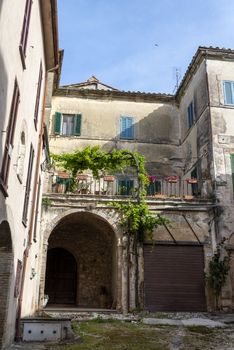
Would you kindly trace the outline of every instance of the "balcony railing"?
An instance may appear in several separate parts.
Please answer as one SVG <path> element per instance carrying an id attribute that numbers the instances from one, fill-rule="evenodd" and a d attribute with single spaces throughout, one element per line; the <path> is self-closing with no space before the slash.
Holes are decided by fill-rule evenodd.
<path id="1" fill-rule="evenodd" d="M 58 193 L 73 193 L 78 195 L 117 196 L 133 196 L 136 192 L 137 181 L 133 178 L 123 180 L 123 179 L 111 175 L 105 176 L 99 179 L 95 179 L 88 175 L 84 174 L 78 175 L 75 183 L 66 173 L 60 174 L 56 178 L 56 180 L 52 186 L 51 192 Z M 190 199 L 203 197 L 204 198 L 210 197 L 209 190 L 208 192 L 209 185 L 208 181 L 200 181 L 196 179 L 182 179 L 176 176 L 171 176 L 169 177 L 150 177 L 150 182 L 147 191 L 147 196 L 155 198 L 183 198 Z"/>

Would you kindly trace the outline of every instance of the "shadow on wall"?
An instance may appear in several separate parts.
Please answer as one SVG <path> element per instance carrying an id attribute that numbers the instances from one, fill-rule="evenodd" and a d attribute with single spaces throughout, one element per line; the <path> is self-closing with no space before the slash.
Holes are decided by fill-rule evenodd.
<path id="1" fill-rule="evenodd" d="M 1 12 L 3 3 L 4 0 L 0 0 L 0 14 L 1 16 Z"/>
<path id="2" fill-rule="evenodd" d="M 6 66 L 2 55 L 1 48 L 0 51 L 0 117 L 1 115 L 0 122 L 0 130 L 1 134 L 0 139 L 0 167 L 1 165 L 3 153 L 3 144 L 2 140 L 6 138 L 3 137 L 6 127 L 5 122 L 6 122 L 7 96 L 8 80 L 6 70 Z"/>
<path id="3" fill-rule="evenodd" d="M 11 324 L 15 321 L 11 320 L 8 320 L 9 312 L 8 308 L 10 307 L 9 302 L 10 286 L 10 282 L 12 277 L 13 269 L 13 253 L 12 246 L 11 233 L 9 225 L 7 221 L 0 222 L 0 282 L 1 286 L 0 291 L 0 298 L 1 302 L 0 307 L 0 349 L 4 345 L 8 344 L 11 339 L 10 338 L 14 332 L 14 328 L 8 329 L 7 324 L 7 320 Z"/>
<path id="4" fill-rule="evenodd" d="M 108 151 L 114 148 L 121 149 L 125 148 L 132 151 L 136 151 L 145 156 L 146 160 L 146 168 L 150 174 L 169 175 L 180 175 L 184 164 L 183 165 L 182 151 L 179 145 L 180 141 L 179 132 L 179 117 L 177 109 L 172 105 L 165 105 L 167 106 L 162 106 L 156 109 L 134 125 L 133 137 L 129 139 L 122 139 L 120 133 L 110 142 L 107 142 L 103 147 L 104 150 Z"/>

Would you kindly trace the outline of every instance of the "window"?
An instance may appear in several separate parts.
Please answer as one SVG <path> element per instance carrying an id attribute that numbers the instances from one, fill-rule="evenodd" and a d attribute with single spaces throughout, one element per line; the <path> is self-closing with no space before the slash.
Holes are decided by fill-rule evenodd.
<path id="1" fill-rule="evenodd" d="M 41 187 L 41 178 L 39 177 L 38 183 L 37 194 L 36 206 L 35 217 L 34 224 L 33 239 L 35 243 L 37 240 L 37 226 L 39 210 L 40 195 Z"/>
<path id="2" fill-rule="evenodd" d="M 16 275 L 15 282 L 14 297 L 17 298 L 19 296 L 20 292 L 21 282 L 22 266 L 22 262 L 19 260 L 18 259 L 17 264 Z"/>
<path id="3" fill-rule="evenodd" d="M 31 143 L 30 151 L 28 167 L 28 171 L 27 176 L 26 186 L 24 202 L 23 210 L 22 221 L 25 226 L 27 226 L 27 219 L 28 213 L 29 199 L 31 188 L 31 181 L 33 165 L 34 155 L 34 150 L 32 145 Z"/>
<path id="4" fill-rule="evenodd" d="M 160 180 L 157 180 L 153 182 L 150 182 L 147 188 L 147 194 L 148 196 L 152 196 L 156 194 L 161 194 L 162 189 L 162 185 Z"/>
<path id="5" fill-rule="evenodd" d="M 7 187 L 9 171 L 12 150 L 13 148 L 15 128 L 17 115 L 18 111 L 18 107 L 20 99 L 19 87 L 18 86 L 17 80 L 15 80 L 13 95 L 11 105 L 9 120 L 7 128 L 6 137 L 6 141 L 4 151 L 2 164 L 0 178 L 0 187 L 3 192 L 6 197 L 7 195 Z"/>
<path id="6" fill-rule="evenodd" d="M 38 117 L 39 105 L 40 101 L 41 87 L 43 71 L 42 70 L 42 63 L 40 63 L 39 74 L 37 86 L 37 90 L 35 106 L 34 115 L 34 120 L 35 128 L 37 128 Z"/>
<path id="7" fill-rule="evenodd" d="M 54 132 L 55 134 L 60 135 L 69 136 L 74 135 L 79 136 L 81 132 L 81 114 L 74 115 L 70 114 L 64 114 L 57 112 L 55 113 Z"/>
<path id="8" fill-rule="evenodd" d="M 198 183 L 194 183 L 190 186 L 192 186 L 192 194 L 193 196 L 197 196 L 199 194 Z M 198 170 L 196 166 L 191 172 L 191 179 L 197 179 L 198 177 Z"/>
<path id="9" fill-rule="evenodd" d="M 19 150 L 18 154 L 17 165 L 16 173 L 17 171 L 17 176 L 20 182 L 22 183 L 24 168 L 24 163 L 26 148 L 25 136 L 25 132 L 23 131 L 21 132 L 20 141 Z"/>
<path id="10" fill-rule="evenodd" d="M 120 122 L 120 138 L 123 139 L 133 139 L 134 137 L 134 121 L 132 117 L 121 117 Z"/>
<path id="11" fill-rule="evenodd" d="M 20 44 L 19 48 L 23 66 L 24 70 L 26 67 L 25 60 L 26 54 L 26 50 L 28 37 L 29 25 L 30 21 L 32 4 L 32 0 L 26 0 L 26 4 L 25 7 L 23 25 L 21 35 Z"/>
<path id="12" fill-rule="evenodd" d="M 231 165 L 232 179 L 233 193 L 234 191 L 234 154 L 229 155 L 231 156 Z"/>
<path id="13" fill-rule="evenodd" d="M 234 82 L 232 81 L 226 81 L 223 83 L 224 89 L 224 104 L 229 105 L 234 105 Z"/>
<path id="14" fill-rule="evenodd" d="M 123 195 L 131 195 L 133 193 L 134 187 L 134 180 L 125 179 L 123 180 L 119 180 L 118 183 L 118 194 Z"/>
<path id="15" fill-rule="evenodd" d="M 188 126 L 189 130 L 191 128 L 193 124 L 195 119 L 194 110 L 194 104 L 195 103 L 191 102 L 188 107 L 187 110 Z"/>

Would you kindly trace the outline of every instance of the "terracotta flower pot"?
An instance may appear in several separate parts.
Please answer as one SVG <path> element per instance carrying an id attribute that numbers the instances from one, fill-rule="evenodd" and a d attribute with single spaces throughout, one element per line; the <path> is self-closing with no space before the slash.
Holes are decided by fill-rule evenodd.
<path id="1" fill-rule="evenodd" d="M 87 180 L 88 179 L 88 175 L 84 174 L 78 174 L 76 178 L 78 179 L 76 180 Z"/>
<path id="2" fill-rule="evenodd" d="M 106 176 L 105 177 L 104 175 L 103 180 L 109 182 L 114 182 L 115 178 L 114 176 L 108 175 Z"/>

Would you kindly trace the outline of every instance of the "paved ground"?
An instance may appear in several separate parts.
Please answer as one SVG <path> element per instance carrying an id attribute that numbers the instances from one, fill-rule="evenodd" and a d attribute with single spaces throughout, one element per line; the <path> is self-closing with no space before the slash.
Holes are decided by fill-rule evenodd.
<path id="1" fill-rule="evenodd" d="M 214 350 L 234 350 L 234 314 L 218 314 L 214 315 L 206 313 L 158 313 L 147 315 L 131 315 L 125 316 L 116 314 L 110 320 L 110 315 L 90 315 L 91 320 L 87 320 L 87 314 L 82 321 L 76 316 L 78 320 L 73 322 L 73 328 L 75 335 L 75 339 L 69 342 L 64 342 L 56 344 L 48 343 L 26 343 L 14 344 L 6 350 L 91 350 L 95 349 L 102 350 L 143 350 Z"/>

